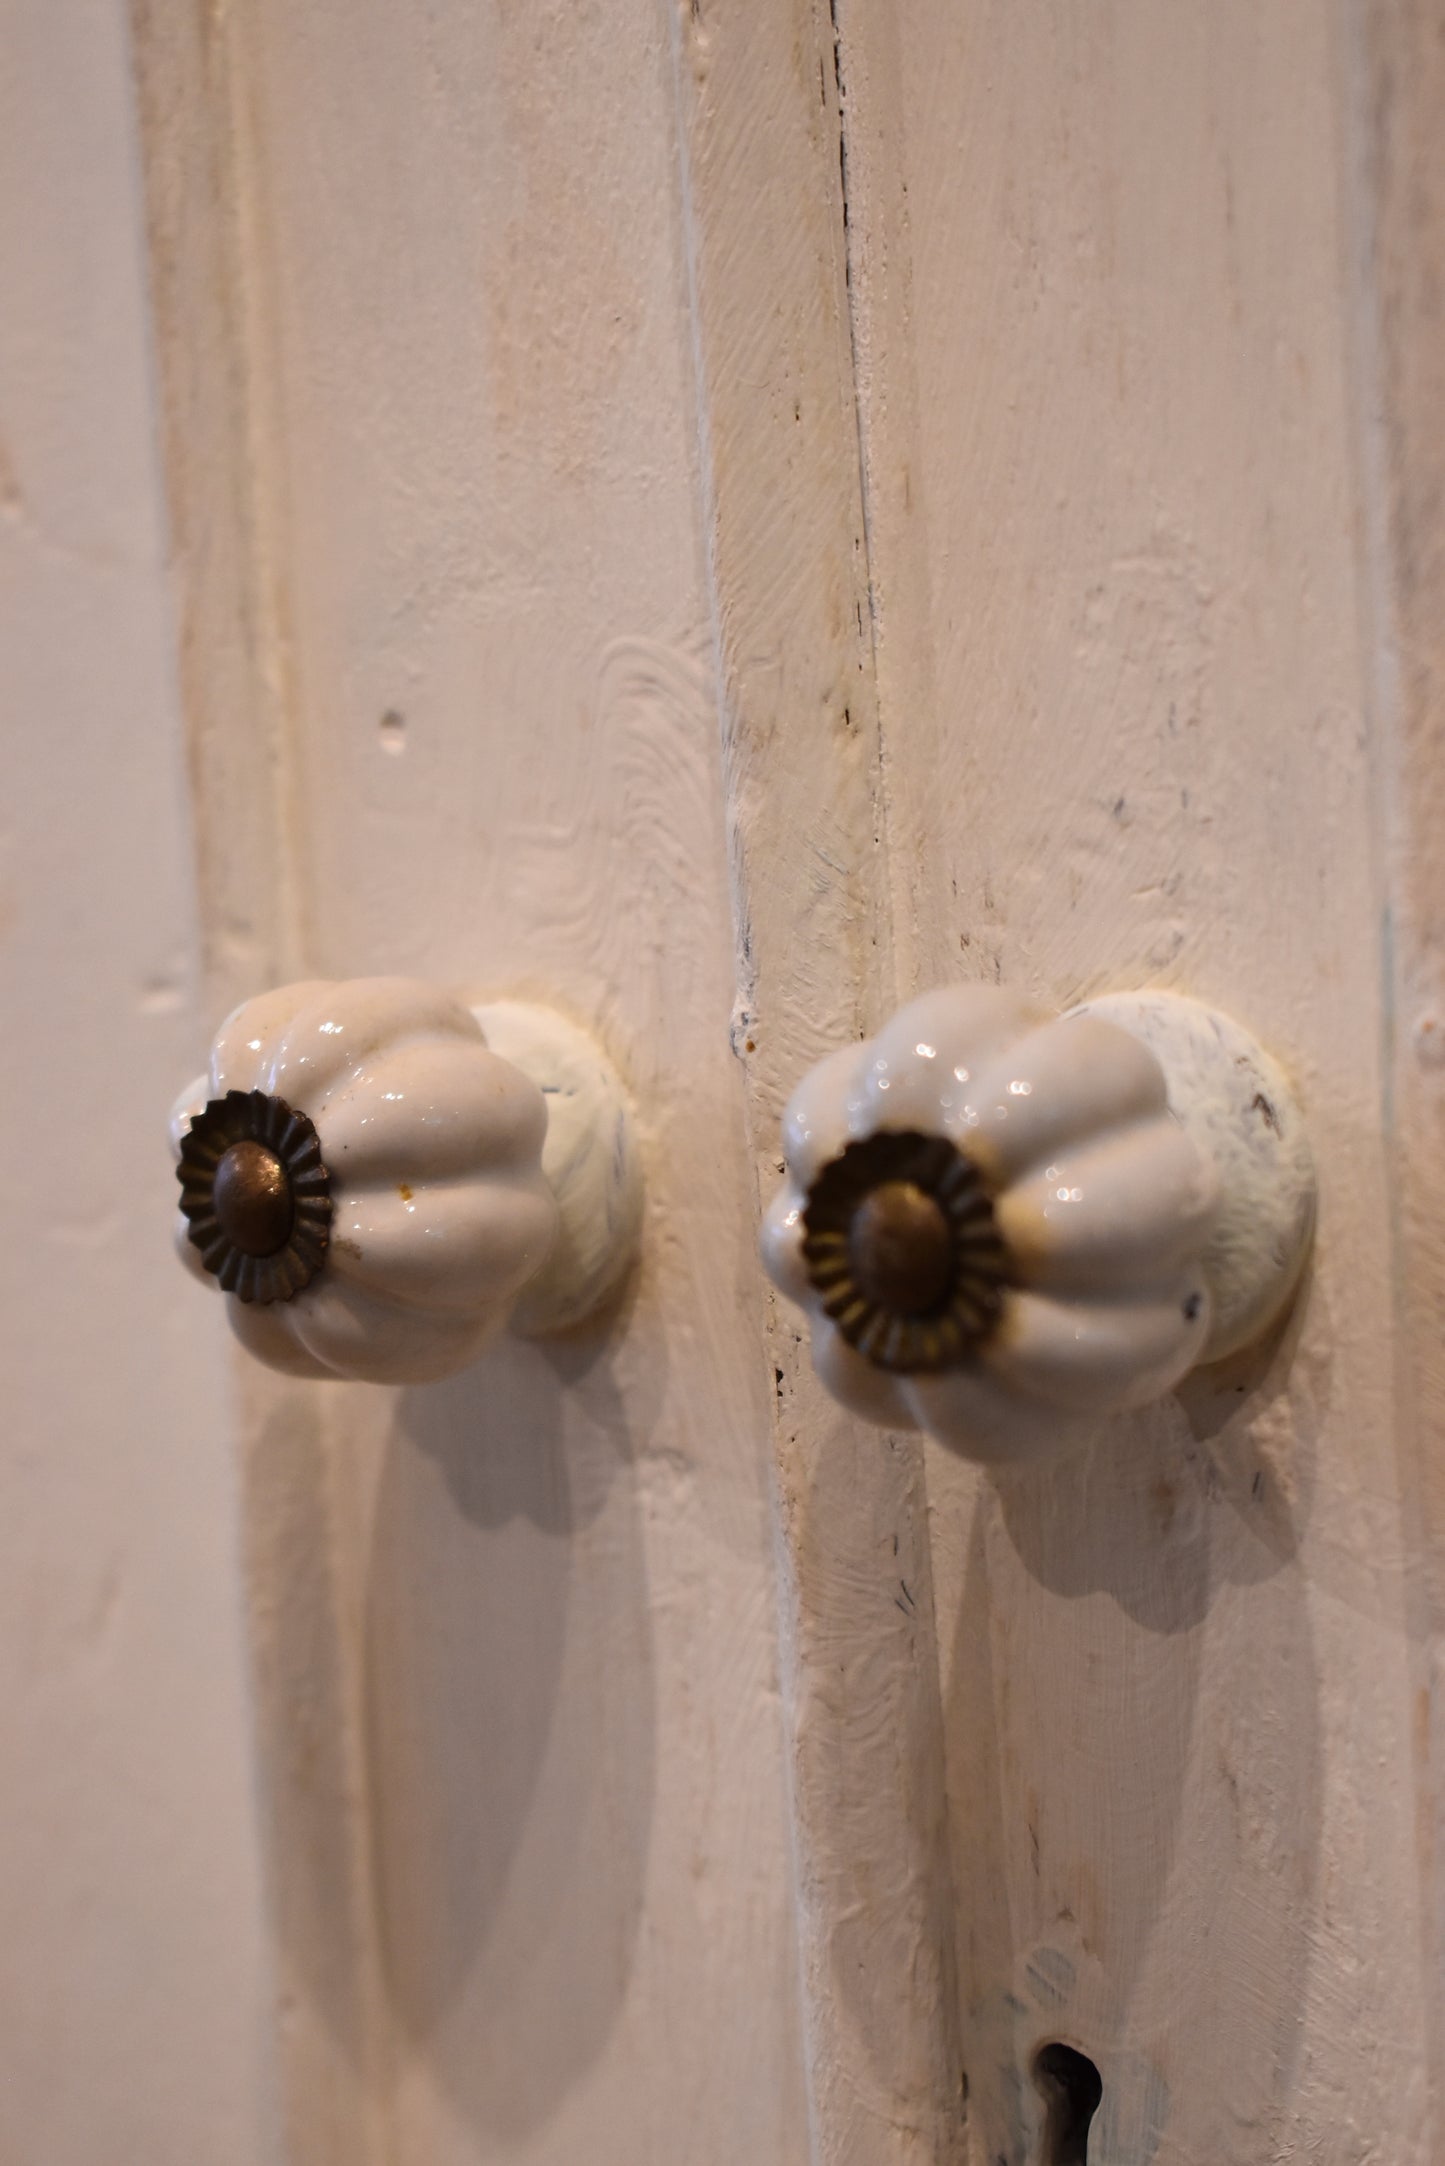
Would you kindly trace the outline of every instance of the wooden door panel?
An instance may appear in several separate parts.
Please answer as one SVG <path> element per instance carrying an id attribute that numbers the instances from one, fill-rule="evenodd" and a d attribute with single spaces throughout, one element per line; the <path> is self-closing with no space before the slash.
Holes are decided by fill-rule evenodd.
<path id="1" fill-rule="evenodd" d="M 598 1031 L 636 1093 L 649 1184 L 646 1258 L 619 1316 L 554 1347 L 508 1343 L 455 1384 L 399 1393 L 257 1385 L 292 1453 L 252 1459 L 257 1610 L 284 1623 L 267 1636 L 273 1845 L 286 1860 L 276 1920 L 289 1992 L 293 2129 L 299 2156 L 444 2161 L 796 2157 L 807 2148 L 768 1509 L 767 1396 L 733 1017 L 732 942 L 667 27 L 656 11 L 323 5 L 251 10 L 200 81 L 233 137 L 232 195 L 246 218 L 235 313 L 247 325 L 245 409 L 269 627 L 256 696 L 277 699 L 276 795 L 288 840 L 291 953 L 318 974 L 398 970 L 554 1002 Z M 175 65 L 172 27 L 154 17 L 145 66 Z M 191 327 L 183 289 L 165 337 L 184 347 Z M 321 1779 L 294 1771 L 303 1731 Z M 202 770 L 229 751 L 204 731 Z"/>
<path id="2" fill-rule="evenodd" d="M 446 1387 L 311 1390 L 222 1359 L 219 1305 L 177 1284 L 174 1324 L 213 1382 L 208 1450 L 237 1453 L 289 2157 L 299 2161 L 793 2160 L 1050 2166 L 1038 2047 L 1077 2047 L 1103 2078 L 1088 2158 L 1128 2162 L 1434 2155 L 1433 1617 L 1437 1071 L 1435 413 L 1430 11 L 1413 0 L 1062 4 L 737 0 L 566 6 L 131 3 L 202 957 L 210 1012 L 287 975 L 399 970 L 555 1001 L 599 1033 L 636 1093 L 650 1197 L 643 1269 L 615 1317 L 553 1348 L 509 1342 Z M 931 1445 L 860 1428 L 818 1391 L 800 1334 L 764 1300 L 752 1246 L 784 1098 L 804 1069 L 922 984 L 1003 978 L 1060 1005 L 1111 985 L 1178 985 L 1232 1010 L 1287 1062 L 1321 1163 L 1320 1251 L 1299 1312 L 1278 1342 L 1049 1472 L 984 1480 Z M 30 546 L 0 462 L 0 512 Z"/>
<path id="3" fill-rule="evenodd" d="M 1381 1042 L 1386 970 L 1361 499 L 1336 20 L 1330 10 L 1116 6 L 1089 11 L 982 7 L 844 13 L 844 65 L 862 261 L 891 256 L 893 284 L 873 293 L 862 405 L 892 859 L 922 978 L 999 975 L 1062 1005 L 1105 986 L 1178 985 L 1238 1014 L 1286 1061 L 1305 1095 L 1322 1181 L 1318 1261 L 1297 1319 L 1268 1356 L 1205 1379 L 1057 1472 L 984 1481 L 939 1451 L 928 1462 L 966 2068 L 978 2156 L 1017 2162 L 1044 2156 L 1031 2058 L 1052 2037 L 1090 2053 L 1104 2080 L 1089 2158 L 1258 2161 L 1298 2144 L 1424 2159 L 1424 1955 L 1412 1771 L 1417 1662 L 1410 1603 L 1412 1476 L 1397 1454 L 1394 1294 Z"/>

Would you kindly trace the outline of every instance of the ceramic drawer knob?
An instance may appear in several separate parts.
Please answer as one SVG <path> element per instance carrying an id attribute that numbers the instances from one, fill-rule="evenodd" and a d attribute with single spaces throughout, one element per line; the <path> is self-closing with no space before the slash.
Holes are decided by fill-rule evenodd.
<path id="1" fill-rule="evenodd" d="M 815 1368 L 835 1397 L 880 1425 L 923 1428 L 966 1457 L 989 1464 L 1023 1461 L 1086 1441 L 1109 1416 L 1163 1396 L 1193 1367 L 1241 1350 L 1279 1319 L 1301 1274 L 1313 1230 L 1315 1182 L 1300 1107 L 1278 1065 L 1230 1019 L 1177 994 L 1114 995 L 1052 1018 L 1003 988 L 963 986 L 935 991 L 901 1008 L 874 1039 L 833 1053 L 804 1078 L 784 1114 L 785 1181 L 764 1222 L 763 1257 L 773 1281 L 809 1315 Z"/>
<path id="2" fill-rule="evenodd" d="M 564 1330 L 598 1309 L 622 1279 L 636 1244 L 642 1202 L 632 1119 L 620 1079 L 586 1034 L 549 1010 L 511 1002 L 473 1007 L 448 990 L 403 977 L 292 984 L 243 1003 L 219 1028 L 206 1073 L 181 1095 L 170 1122 L 180 1188 L 177 1246 L 190 1269 L 224 1294 L 237 1337 L 263 1362 L 294 1375 L 392 1382 L 433 1380 L 463 1367 L 504 1324 L 534 1335 Z"/>

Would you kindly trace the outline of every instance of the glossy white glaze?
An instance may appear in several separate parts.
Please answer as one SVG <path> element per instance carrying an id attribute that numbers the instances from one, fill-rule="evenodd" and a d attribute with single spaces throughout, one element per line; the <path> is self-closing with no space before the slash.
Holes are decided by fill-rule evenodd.
<path id="1" fill-rule="evenodd" d="M 765 1220 L 761 1249 L 771 1277 L 811 1318 L 814 1362 L 824 1383 L 844 1404 L 879 1424 L 924 1428 L 964 1456 L 985 1463 L 1019 1462 L 1085 1441 L 1108 1415 L 1161 1397 L 1199 1361 L 1237 1349 L 1276 1318 L 1298 1279 L 1312 1224 L 1313 1175 L 1299 1114 L 1277 1067 L 1233 1025 L 1183 998 L 1147 995 L 1101 1003 L 1052 1020 L 1015 994 L 988 985 L 943 988 L 905 1005 L 873 1040 L 830 1056 L 807 1075 L 783 1117 L 787 1177 Z M 966 1365 L 937 1374 L 889 1374 L 849 1345 L 826 1314 L 803 1258 L 803 1211 L 816 1174 L 850 1142 L 884 1129 L 946 1135 L 983 1171 L 1012 1266 L 1001 1323 Z"/>
<path id="2" fill-rule="evenodd" d="M 542 1173 L 559 1206 L 558 1234 L 542 1267 L 524 1286 L 511 1315 L 511 1328 L 526 1336 L 548 1336 L 566 1331 L 596 1312 L 615 1294 L 636 1252 L 642 1217 L 642 1175 L 635 1128 L 627 1096 L 615 1069 L 589 1034 L 551 1009 L 510 1001 L 483 1004 L 472 1010 L 490 1048 L 532 1080 L 546 1101 L 547 1123 L 541 1158 Z"/>
<path id="3" fill-rule="evenodd" d="M 633 1253 L 640 1212 L 640 1187 L 625 1098 L 606 1061 L 577 1028 L 544 1011 L 510 1004 L 481 1012 L 515 1059 L 491 1048 L 478 1013 L 444 989 L 407 978 L 294 983 L 245 1002 L 220 1026 L 207 1072 L 182 1094 L 170 1117 L 173 1150 L 206 1100 L 237 1088 L 277 1094 L 314 1121 L 332 1180 L 333 1220 L 325 1269 L 293 1299 L 260 1306 L 226 1296 L 235 1334 L 256 1357 L 287 1374 L 392 1383 L 434 1380 L 465 1366 L 510 1319 L 527 1289 L 522 1329 L 559 1331 L 578 1321 L 615 1287 Z M 213 1286 L 179 1214 L 175 1241 L 187 1268 Z"/>

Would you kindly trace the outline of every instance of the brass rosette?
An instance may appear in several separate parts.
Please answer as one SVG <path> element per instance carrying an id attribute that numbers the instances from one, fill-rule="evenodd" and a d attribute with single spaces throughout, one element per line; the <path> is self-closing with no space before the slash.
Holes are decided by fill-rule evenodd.
<path id="1" fill-rule="evenodd" d="M 177 1176 L 182 1190 L 180 1208 L 188 1223 L 188 1238 L 222 1288 L 246 1302 L 262 1305 L 291 1299 L 315 1277 L 327 1259 L 332 1211 L 329 1174 L 313 1122 L 281 1098 L 259 1091 L 230 1090 L 195 1116 L 181 1145 Z"/>
<path id="2" fill-rule="evenodd" d="M 802 1255 L 826 1313 L 850 1345 L 881 1369 L 904 1374 L 942 1371 L 964 1365 L 998 1327 L 1011 1275 L 1009 1257 L 995 1220 L 992 1201 L 978 1168 L 946 1138 L 909 1131 L 881 1131 L 849 1145 L 817 1175 L 804 1205 Z"/>

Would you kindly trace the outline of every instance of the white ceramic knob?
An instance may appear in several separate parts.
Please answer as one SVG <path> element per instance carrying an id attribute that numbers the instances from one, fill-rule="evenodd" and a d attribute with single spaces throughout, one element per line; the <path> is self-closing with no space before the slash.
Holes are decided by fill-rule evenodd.
<path id="1" fill-rule="evenodd" d="M 259 1359 L 290 1374 L 394 1382 L 437 1379 L 464 1366 L 506 1322 L 533 1335 L 565 1330 L 596 1310 L 616 1288 L 635 1250 L 641 1215 L 640 1172 L 627 1096 L 613 1068 L 585 1033 L 549 1010 L 512 1002 L 473 1007 L 447 990 L 408 978 L 293 983 L 244 1003 L 219 1027 L 207 1071 L 179 1098 L 170 1122 L 181 1192 L 177 1247 L 195 1274 L 224 1291 L 235 1333 Z"/>
<path id="2" fill-rule="evenodd" d="M 844 1405 L 886 1427 L 922 1427 L 964 1456 L 987 1464 L 1023 1461 L 1086 1441 L 1107 1416 L 1163 1396 L 1197 1363 L 1219 1359 L 1257 1340 L 1284 1312 L 1306 1259 L 1314 1218 L 1315 1175 L 1299 1106 L 1279 1066 L 1230 1019 L 1177 994 L 1114 995 L 1054 1018 L 999 987 L 961 986 L 935 991 L 901 1008 L 873 1040 L 839 1050 L 808 1073 L 784 1113 L 785 1182 L 763 1226 L 763 1259 L 776 1285 L 810 1315 L 815 1369 Z"/>

